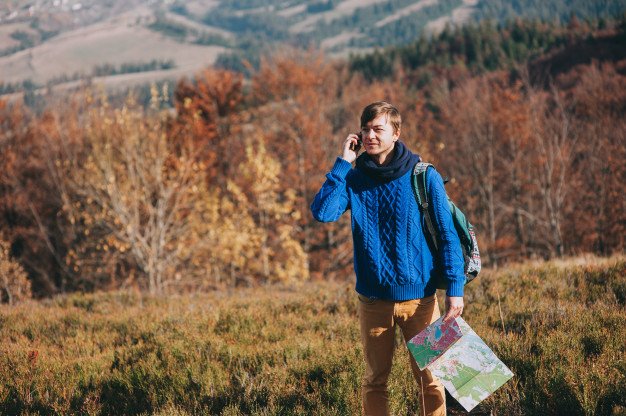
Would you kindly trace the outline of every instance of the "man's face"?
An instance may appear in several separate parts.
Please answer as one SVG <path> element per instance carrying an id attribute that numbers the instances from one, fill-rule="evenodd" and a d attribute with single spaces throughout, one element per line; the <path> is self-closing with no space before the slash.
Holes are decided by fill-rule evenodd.
<path id="1" fill-rule="evenodd" d="M 364 149 L 370 155 L 385 155 L 391 151 L 399 137 L 399 132 L 394 132 L 393 126 L 390 123 L 387 115 L 383 114 L 364 125 L 361 130 Z"/>

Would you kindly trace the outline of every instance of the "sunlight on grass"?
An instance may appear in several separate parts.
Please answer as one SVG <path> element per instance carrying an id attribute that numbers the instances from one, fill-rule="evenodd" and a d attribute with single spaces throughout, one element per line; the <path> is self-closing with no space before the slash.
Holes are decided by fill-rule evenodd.
<path id="1" fill-rule="evenodd" d="M 356 300 L 351 283 L 318 282 L 305 284 L 296 290 L 284 285 L 160 298 L 125 292 L 67 295 L 48 300 L 0 307 L 0 414 L 135 414 L 174 415 L 211 414 L 305 415 L 309 414 L 344 415 L 360 413 L 360 380 L 363 368 L 356 313 Z M 481 406 L 498 415 L 542 414 L 582 415 L 619 414 L 626 408 L 626 369 L 624 340 L 626 336 L 626 259 L 586 259 L 519 265 L 497 271 L 489 270 L 467 287 L 465 319 L 516 375 Z M 417 387 L 411 379 L 406 348 L 399 341 L 389 386 L 393 414 L 414 414 L 418 408 Z"/>

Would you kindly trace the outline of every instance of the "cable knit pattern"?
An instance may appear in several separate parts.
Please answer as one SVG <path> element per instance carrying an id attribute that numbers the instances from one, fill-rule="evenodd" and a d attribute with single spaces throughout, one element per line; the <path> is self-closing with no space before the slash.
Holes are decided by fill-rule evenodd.
<path id="1" fill-rule="evenodd" d="M 358 227 L 356 236 L 363 232 L 363 238 L 360 239 L 365 243 L 364 252 L 369 253 L 365 258 L 367 262 L 367 266 L 362 273 L 364 273 L 368 270 L 372 273 L 378 275 L 380 274 L 379 268 L 380 264 L 380 251 L 378 245 L 378 237 L 375 229 L 368 227 Z M 379 224 L 378 210 L 369 210 L 362 208 L 363 220 L 359 221 L 352 220 L 353 228 L 353 239 L 354 237 L 354 224 Z M 377 202 L 375 193 L 370 192 L 363 195 L 366 202 L 363 207 L 372 206 L 376 205 Z"/>
<path id="2" fill-rule="evenodd" d="M 393 214 L 396 206 L 396 199 L 398 196 L 397 185 L 397 181 L 393 181 L 384 186 L 377 188 L 378 193 L 377 204 L 379 214 L 378 229 L 378 236 L 380 247 L 381 256 L 380 269 L 381 284 L 388 284 L 392 283 L 396 274 L 397 256 L 397 241 L 396 237 L 398 232 L 397 216 Z"/>
<path id="3" fill-rule="evenodd" d="M 436 289 L 430 279 L 440 273 L 448 279 L 447 295 L 452 296 L 462 296 L 465 279 L 463 271 L 463 258 L 458 236 L 453 225 L 441 177 L 433 168 L 428 175 L 427 187 L 434 209 L 434 220 L 440 232 L 441 256 L 435 260 L 426 241 L 424 231 L 424 221 L 414 197 L 411 185 L 411 171 L 389 182 L 381 182 L 357 169 L 352 169 L 351 164 L 338 157 L 324 184 L 316 196 L 311 206 L 312 215 L 319 221 L 326 222 L 335 221 L 347 210 L 351 210 L 351 217 L 357 292 L 367 297 L 399 301 L 425 297 L 434 293 Z"/>

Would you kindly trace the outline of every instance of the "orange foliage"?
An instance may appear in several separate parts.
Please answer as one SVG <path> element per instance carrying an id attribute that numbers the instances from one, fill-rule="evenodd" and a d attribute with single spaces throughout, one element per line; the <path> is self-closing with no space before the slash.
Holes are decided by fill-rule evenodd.
<path id="1" fill-rule="evenodd" d="M 193 83 L 185 79 L 179 82 L 174 93 L 174 104 L 177 116 L 171 123 L 171 135 L 181 141 L 191 143 L 196 152 L 196 159 L 202 163 L 208 176 L 220 180 L 220 176 L 227 175 L 230 168 L 229 159 L 222 156 L 230 154 L 232 146 L 229 139 L 230 132 L 232 125 L 236 123 L 239 116 L 238 110 L 243 100 L 243 80 L 242 76 L 228 71 L 207 69 L 197 74 Z"/>
<path id="2" fill-rule="evenodd" d="M 11 257 L 21 262 L 33 282 L 34 293 L 52 293 L 57 290 L 105 288 L 132 284 L 158 291 L 173 289 L 350 276 L 352 263 L 352 248 L 348 214 L 335 224 L 317 224 L 309 214 L 309 205 L 349 133 L 358 129 L 360 110 L 368 103 L 382 99 L 393 102 L 403 114 L 402 140 L 451 180 L 447 189 L 477 227 L 488 265 L 526 257 L 549 257 L 584 251 L 607 253 L 623 250 L 626 220 L 623 205 L 625 166 L 626 63 L 583 66 L 554 80 L 549 89 L 536 88 L 522 76 L 512 80 L 510 74 L 498 73 L 472 77 L 463 68 L 440 72 L 421 92 L 413 88 L 414 81 L 400 71 L 391 80 L 368 82 L 318 53 L 287 51 L 263 60 L 260 68 L 249 81 L 229 71 L 206 69 L 192 80 L 180 80 L 174 93 L 174 111 L 166 111 L 155 87 L 149 110 L 130 100 L 118 109 L 89 92 L 35 118 L 24 107 L 0 102 L 0 224 L 10 245 Z"/>
<path id="3" fill-rule="evenodd" d="M 55 293 L 59 287 L 65 286 L 63 279 L 63 233 L 57 220 L 57 214 L 61 205 L 53 179 L 48 174 L 48 147 L 46 143 L 47 136 L 41 134 L 38 124 L 30 122 L 32 117 L 28 109 L 19 102 L 10 104 L 0 100 L 0 228 L 10 246 L 10 253 L 13 258 L 21 263 L 33 282 L 33 288 L 36 295 Z M 41 125 L 45 125 L 47 117 L 43 116 Z"/>

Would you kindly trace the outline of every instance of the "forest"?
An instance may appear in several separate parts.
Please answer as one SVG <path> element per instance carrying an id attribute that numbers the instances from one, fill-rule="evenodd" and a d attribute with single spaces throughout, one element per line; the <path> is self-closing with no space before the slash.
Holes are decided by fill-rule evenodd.
<path id="1" fill-rule="evenodd" d="M 606 27 L 607 22 L 598 22 L 594 25 L 582 23 L 574 17 L 567 25 L 558 25 L 545 23 L 538 20 L 513 20 L 501 25 L 489 20 L 456 28 L 449 26 L 437 35 L 430 37 L 422 35 L 414 42 L 408 45 L 375 50 L 373 54 L 361 56 L 357 55 L 350 56 L 350 69 L 362 73 L 369 80 L 386 78 L 394 74 L 394 66 L 398 63 L 402 69 L 412 71 L 413 77 L 427 81 L 432 78 L 433 72 L 441 68 L 465 67 L 473 74 L 477 74 L 504 69 L 513 70 L 525 66 L 535 83 L 553 78 L 559 68 L 546 68 L 543 62 L 553 63 L 555 54 L 566 57 L 565 69 L 569 69 L 576 63 L 589 63 L 592 59 L 618 61 L 626 57 L 624 46 L 624 35 L 622 31 L 600 31 Z"/>
<path id="2" fill-rule="evenodd" d="M 504 25 L 484 24 L 445 30 L 441 35 L 344 61 L 327 59 L 321 52 L 285 49 L 262 58 L 248 76 L 225 69 L 207 68 L 192 79 L 181 79 L 171 91 L 168 84 L 152 86 L 147 104 L 136 92 L 120 99 L 89 85 L 36 111 L 17 100 L 0 102 L 0 237 L 1 301 L 11 303 L 30 296 L 44 297 L 59 293 L 134 288 L 154 294 L 323 279 L 351 280 L 352 248 L 348 214 L 335 224 L 317 224 L 309 212 L 310 203 L 339 152 L 343 138 L 357 129 L 360 110 L 371 101 L 384 99 L 396 105 L 403 116 L 402 141 L 451 180 L 446 189 L 475 225 L 486 266 L 492 268 L 527 259 L 547 259 L 587 253 L 606 255 L 623 252 L 626 221 L 624 198 L 626 143 L 626 23 L 622 20 L 587 22 L 574 19 L 565 25 L 519 21 Z"/>

